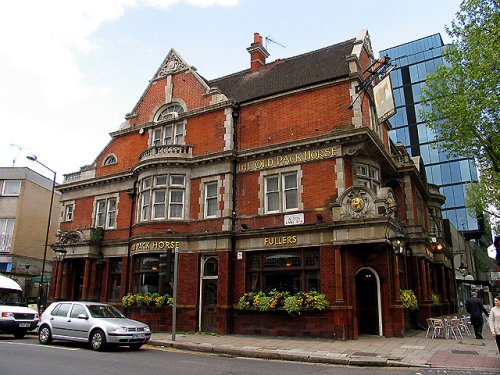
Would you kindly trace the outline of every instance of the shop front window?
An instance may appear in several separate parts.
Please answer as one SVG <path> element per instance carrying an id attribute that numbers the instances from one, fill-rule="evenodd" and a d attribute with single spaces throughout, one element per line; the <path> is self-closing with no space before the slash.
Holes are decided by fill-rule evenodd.
<path id="1" fill-rule="evenodd" d="M 121 258 L 119 259 L 111 259 L 109 265 L 109 269 L 110 269 L 109 273 L 108 284 L 108 299 L 111 301 L 115 301 L 120 300 L 121 290 L 121 280 L 122 266 L 122 262 Z"/>
<path id="2" fill-rule="evenodd" d="M 248 255 L 247 268 L 248 291 L 261 291 L 268 292 L 274 289 L 284 292 L 287 291 L 293 294 L 302 291 L 320 291 L 320 277 L 319 250 L 301 250 L 281 252 L 256 252 Z"/>

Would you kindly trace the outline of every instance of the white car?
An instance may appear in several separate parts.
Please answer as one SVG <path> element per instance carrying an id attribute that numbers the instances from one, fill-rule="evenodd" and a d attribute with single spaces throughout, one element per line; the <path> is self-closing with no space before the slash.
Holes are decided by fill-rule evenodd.
<path id="1" fill-rule="evenodd" d="M 107 304 L 92 302 L 68 301 L 59 301 L 51 304 L 43 313 L 40 320 L 38 336 L 40 344 L 49 344 L 54 340 L 88 342 L 93 350 L 101 351 L 109 344 L 113 345 L 128 346 L 133 350 L 137 350 L 150 340 L 151 334 L 150 328 L 144 323 L 129 319 L 113 306 Z"/>

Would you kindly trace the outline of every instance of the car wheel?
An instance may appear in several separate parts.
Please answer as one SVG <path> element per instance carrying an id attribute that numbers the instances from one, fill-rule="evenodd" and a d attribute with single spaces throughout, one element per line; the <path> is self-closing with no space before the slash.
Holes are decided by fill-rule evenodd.
<path id="1" fill-rule="evenodd" d="M 46 325 L 44 325 L 39 328 L 38 338 L 40 343 L 41 344 L 50 344 L 52 341 L 52 337 L 50 328 Z"/>
<path id="2" fill-rule="evenodd" d="M 13 334 L 15 339 L 20 339 L 24 338 L 27 333 L 27 331 L 25 330 L 16 330 Z"/>
<path id="3" fill-rule="evenodd" d="M 99 329 L 96 329 L 91 333 L 90 338 L 90 345 L 93 351 L 103 351 L 106 345 L 106 339 L 105 335 L 103 331 Z"/>
<path id="4" fill-rule="evenodd" d="M 141 343 L 139 344 L 131 344 L 129 345 L 130 349 L 136 351 L 134 350 L 139 350 L 142 346 L 143 344 Z"/>

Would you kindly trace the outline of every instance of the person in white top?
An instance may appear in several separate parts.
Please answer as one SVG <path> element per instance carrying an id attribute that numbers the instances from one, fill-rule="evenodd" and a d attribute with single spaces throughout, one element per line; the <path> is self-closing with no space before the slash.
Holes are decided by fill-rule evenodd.
<path id="1" fill-rule="evenodd" d="M 495 337 L 496 342 L 500 355 L 500 296 L 496 296 L 494 299 L 494 306 L 491 310 L 489 316 L 489 324 L 492 335 Z"/>

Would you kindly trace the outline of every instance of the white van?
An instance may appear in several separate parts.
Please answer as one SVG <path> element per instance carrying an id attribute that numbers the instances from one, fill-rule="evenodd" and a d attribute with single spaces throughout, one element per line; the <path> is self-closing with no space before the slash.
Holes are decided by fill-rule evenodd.
<path id="1" fill-rule="evenodd" d="M 0 333 L 9 333 L 13 334 L 15 338 L 23 338 L 27 332 L 36 328 L 39 320 L 38 313 L 34 310 L 27 307 L 27 303 L 19 284 L 10 278 L 0 275 Z"/>

